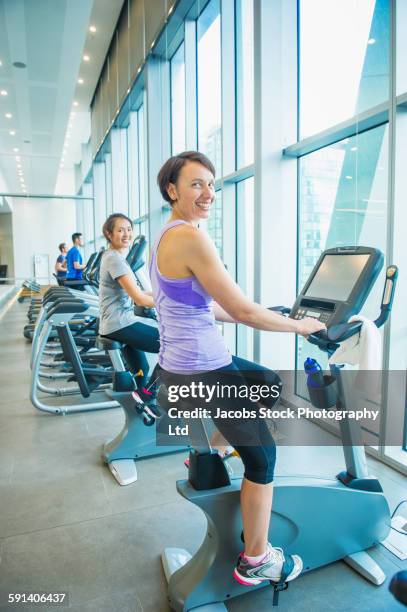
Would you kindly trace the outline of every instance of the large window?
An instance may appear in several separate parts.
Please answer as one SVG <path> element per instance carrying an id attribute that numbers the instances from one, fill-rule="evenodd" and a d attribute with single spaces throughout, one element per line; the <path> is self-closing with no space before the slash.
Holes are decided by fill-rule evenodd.
<path id="1" fill-rule="evenodd" d="M 127 175 L 128 168 L 127 159 L 127 138 L 126 129 L 120 128 L 112 130 L 111 137 L 112 163 L 112 190 L 113 212 L 120 212 L 129 215 L 129 210 L 128 178 Z"/>
<path id="2" fill-rule="evenodd" d="M 134 220 L 140 216 L 139 176 L 139 165 L 138 161 L 139 157 L 138 150 L 138 127 L 137 112 L 131 112 L 127 129 L 127 154 L 128 168 L 127 172 L 128 176 L 129 204 L 129 212 L 130 218 Z"/>
<path id="3" fill-rule="evenodd" d="M 237 168 L 253 163 L 254 159 L 254 41 L 253 18 L 253 0 L 239 0 L 236 4 L 237 9 L 236 24 L 237 72 L 236 88 L 237 100 Z"/>
<path id="4" fill-rule="evenodd" d="M 198 148 L 209 157 L 215 166 L 217 174 L 221 175 L 221 144 L 222 140 L 221 123 L 221 39 L 219 5 L 218 1 L 211 1 L 198 19 Z"/>
<path id="5" fill-rule="evenodd" d="M 169 13 L 165 27 L 136 78 L 93 167 L 96 238 L 101 244 L 101 224 L 117 201 L 118 189 L 128 184 L 129 214 L 137 221 L 136 232 L 156 234 L 169 213 L 161 207 L 155 175 L 166 158 L 188 148 L 197 148 L 209 156 L 216 168 L 216 200 L 209 220 L 202 224 L 212 238 L 226 267 L 249 297 L 260 296 L 263 302 L 291 303 L 296 287 L 300 291 L 322 250 L 339 245 L 372 245 L 381 249 L 389 262 L 400 265 L 406 259 L 405 218 L 407 191 L 407 174 L 404 170 L 407 144 L 407 1 L 396 0 L 281 0 L 277 12 L 268 3 L 251 0 L 199 0 L 189 3 L 176 2 Z M 224 335 L 232 352 L 277 368 L 302 367 L 303 358 L 312 354 L 312 346 L 290 335 L 257 333 L 244 326 L 224 325 Z M 383 330 L 383 368 L 405 367 L 405 307 L 407 287 L 400 274 L 390 327 Z M 383 287 L 378 281 L 362 313 L 369 317 L 376 317 Z M 116 156 L 122 145 L 113 133 L 126 125 L 127 161 Z M 377 445 L 379 456 L 389 459 L 382 435 Z M 127 163 L 127 172 L 116 168 L 116 161 Z M 282 280 L 278 267 L 284 261 L 286 274 Z M 256 133 L 261 135 L 261 142 L 255 142 Z"/>
<path id="6" fill-rule="evenodd" d="M 106 243 L 105 239 L 102 234 L 102 226 L 107 216 L 106 197 L 106 187 L 105 164 L 104 162 L 97 162 L 93 164 L 93 189 L 95 212 L 95 227 L 96 249 L 98 249 Z"/>
<path id="7" fill-rule="evenodd" d="M 130 217 L 134 220 L 139 218 L 147 213 L 147 206 L 145 186 L 146 176 L 146 145 L 144 136 L 145 132 L 145 125 L 144 108 L 142 104 L 137 111 L 130 112 L 129 124 L 127 128 L 127 168 L 129 199 L 129 211 Z"/>
<path id="8" fill-rule="evenodd" d="M 390 0 L 300 0 L 300 133 L 302 138 L 323 130 L 387 100 L 389 95 L 389 32 L 390 28 L 389 11 Z"/>
<path id="9" fill-rule="evenodd" d="M 137 125 L 138 133 L 137 131 L 138 145 L 138 165 L 139 187 L 139 198 L 140 206 L 139 211 L 141 216 L 147 213 L 146 177 L 146 149 L 144 117 L 144 106 L 142 105 L 137 112 Z"/>
<path id="10" fill-rule="evenodd" d="M 172 58 L 170 62 L 171 94 L 171 149 L 173 155 L 184 151 L 186 147 L 185 116 L 186 111 L 185 104 L 185 72 L 184 43 L 182 43 Z"/>
<path id="11" fill-rule="evenodd" d="M 85 259 L 88 259 L 89 256 L 95 249 L 94 215 L 94 203 L 92 199 L 80 201 L 80 204 L 83 208 L 83 230 L 85 246 L 84 251 Z M 92 198 L 93 194 L 92 182 L 83 183 L 82 195 Z"/>
<path id="12" fill-rule="evenodd" d="M 105 154 L 104 162 L 105 172 L 106 201 L 106 212 L 109 216 L 113 211 L 113 195 L 112 172 L 112 156 L 110 152 Z"/>
<path id="13" fill-rule="evenodd" d="M 236 217 L 237 221 L 237 248 L 236 252 L 237 264 L 237 281 L 242 290 L 249 299 L 254 300 L 254 178 L 252 177 L 238 183 L 236 187 L 237 195 L 237 213 Z M 253 329 L 243 325 L 237 327 L 237 352 L 239 356 L 251 360 L 253 359 Z"/>
<path id="14" fill-rule="evenodd" d="M 386 231 L 388 207 L 387 199 L 388 179 L 387 175 L 388 161 L 388 126 L 381 126 L 351 138 L 346 139 L 301 158 L 299 168 L 299 262 L 298 289 L 301 290 L 321 253 L 324 249 L 340 246 L 373 246 L 386 253 L 387 237 Z M 381 297 L 382 287 L 377 283 L 364 307 L 363 313 L 368 317 L 376 318 Z M 304 356 L 320 356 L 320 352 L 300 337 L 298 343 L 298 366 L 301 370 Z"/>
<path id="15" fill-rule="evenodd" d="M 397 1 L 391 4 L 397 12 L 396 21 L 397 50 L 391 37 L 390 0 L 299 0 L 300 14 L 300 41 L 299 56 L 300 76 L 299 117 L 301 138 L 308 137 L 305 145 L 301 139 L 297 146 L 299 157 L 299 215 L 298 290 L 302 287 L 321 251 L 326 248 L 344 245 L 364 245 L 377 247 L 385 254 L 387 264 L 400 265 L 406 253 L 404 236 L 406 183 L 404 169 L 406 125 L 403 93 L 407 88 L 405 53 L 406 49 L 406 2 Z M 372 444 L 381 459 L 407 465 L 406 455 L 401 446 L 391 447 L 383 435 L 396 426 L 407 435 L 407 419 L 404 387 L 386 381 L 389 371 L 406 369 L 405 311 L 398 307 L 398 298 L 404 300 L 406 293 L 405 281 L 398 282 L 390 326 L 383 329 L 383 387 L 381 422 L 373 433 Z M 383 287 L 382 282 L 378 281 L 361 313 L 372 319 L 377 318 Z M 301 370 L 305 356 L 320 357 L 312 346 L 298 339 L 297 366 Z M 393 70 L 396 76 L 396 93 L 402 98 L 390 99 L 389 74 Z M 360 112 L 371 118 L 363 133 L 359 133 Z M 395 102 L 398 106 L 394 126 L 391 105 Z M 390 40 L 397 57 L 395 65 L 389 66 L 395 55 L 390 53 Z M 335 144 L 324 147 L 324 138 Z M 304 390 L 299 383 L 297 390 L 302 396 Z M 349 118 L 348 126 L 337 124 Z M 344 138 L 343 129 L 348 129 L 349 138 Z M 316 134 L 326 129 L 324 136 Z M 315 151 L 306 154 L 307 147 Z"/>
<path id="16" fill-rule="evenodd" d="M 356 136 L 346 139 L 301 158 L 299 168 L 300 199 L 299 204 L 300 215 L 299 236 L 299 285 L 303 286 L 322 250 L 337 246 L 368 245 L 380 248 L 384 253 L 386 248 L 388 144 L 387 127 L 381 126 Z"/>
<path id="17" fill-rule="evenodd" d="M 387 249 L 387 234 L 388 204 L 387 200 L 388 182 L 387 172 L 388 162 L 388 126 L 381 126 L 354 137 L 347 139 L 302 158 L 300 164 L 299 289 L 303 286 L 320 254 L 324 249 L 339 246 L 367 245 L 378 248 L 385 254 Z M 324 369 L 328 368 L 327 360 L 315 346 L 298 337 L 297 342 L 297 368 L 302 372 L 304 362 L 307 357 L 315 357 Z M 373 320 L 378 316 L 383 284 L 377 281 L 361 313 Z M 378 421 L 368 429 L 370 444 L 377 450 L 379 446 L 380 422 Z M 303 397 L 307 397 L 304 378 L 301 374 L 297 380 L 297 393 Z M 362 399 L 365 403 L 378 403 L 377 390 L 370 398 L 367 392 Z"/>
<path id="18" fill-rule="evenodd" d="M 397 30 L 396 34 L 397 48 L 396 75 L 397 73 L 396 91 L 397 95 L 407 92 L 407 3 L 403 0 L 398 0 L 396 3 L 396 18 Z"/>

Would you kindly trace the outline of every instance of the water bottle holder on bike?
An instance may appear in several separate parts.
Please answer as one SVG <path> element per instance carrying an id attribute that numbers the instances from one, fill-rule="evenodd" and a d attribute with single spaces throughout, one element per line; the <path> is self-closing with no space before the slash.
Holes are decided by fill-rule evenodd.
<path id="1" fill-rule="evenodd" d="M 314 386 L 310 384 L 310 380 L 308 377 L 307 384 L 308 391 L 309 393 L 310 401 L 314 407 L 321 409 L 327 409 L 335 406 L 337 402 L 338 394 L 336 379 L 334 376 L 323 374 L 324 386 Z"/>

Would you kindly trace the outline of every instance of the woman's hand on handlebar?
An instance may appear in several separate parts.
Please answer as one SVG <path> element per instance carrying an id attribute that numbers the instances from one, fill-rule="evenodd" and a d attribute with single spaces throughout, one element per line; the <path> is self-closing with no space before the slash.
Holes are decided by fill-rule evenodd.
<path id="1" fill-rule="evenodd" d="M 306 338 L 311 334 L 326 329 L 326 325 L 322 323 L 318 320 L 310 317 L 305 317 L 297 322 L 297 333 L 302 336 Z"/>

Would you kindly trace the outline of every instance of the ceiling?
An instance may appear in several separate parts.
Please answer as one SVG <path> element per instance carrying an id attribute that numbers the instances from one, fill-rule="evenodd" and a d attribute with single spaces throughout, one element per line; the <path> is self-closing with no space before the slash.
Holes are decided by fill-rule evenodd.
<path id="1" fill-rule="evenodd" d="M 0 0 L 0 171 L 10 193 L 52 194 L 65 173 L 71 177 L 73 165 L 81 160 L 81 145 L 89 139 L 90 131 L 89 106 L 124 0 Z M 13 62 L 22 62 L 26 67 L 16 67 Z M 83 60 L 85 55 L 89 57 L 88 61 Z"/>

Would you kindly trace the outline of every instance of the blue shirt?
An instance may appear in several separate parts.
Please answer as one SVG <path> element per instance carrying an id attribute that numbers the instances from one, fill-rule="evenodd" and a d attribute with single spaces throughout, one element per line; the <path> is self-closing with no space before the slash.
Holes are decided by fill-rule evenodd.
<path id="1" fill-rule="evenodd" d="M 79 250 L 75 245 L 68 252 L 66 257 L 67 265 L 67 272 L 66 279 L 73 279 L 78 280 L 82 279 L 82 269 L 74 269 L 74 263 L 77 262 L 82 265 L 82 258 L 81 254 Z"/>
<path id="2" fill-rule="evenodd" d="M 60 254 L 57 259 L 57 263 L 59 263 L 64 264 L 66 259 L 66 255 Z M 67 271 L 57 271 L 57 277 L 60 278 L 66 278 Z"/>

